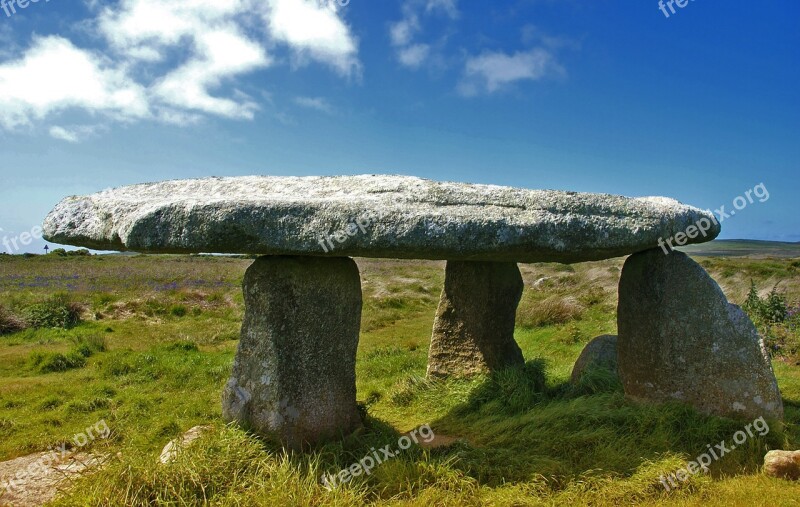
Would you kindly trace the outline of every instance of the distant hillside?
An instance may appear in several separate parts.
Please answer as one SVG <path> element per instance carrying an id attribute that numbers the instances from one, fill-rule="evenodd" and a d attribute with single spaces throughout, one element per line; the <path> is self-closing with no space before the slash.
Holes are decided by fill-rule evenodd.
<path id="1" fill-rule="evenodd" d="M 743 256 L 752 257 L 765 257 L 788 258 L 800 257 L 800 243 L 792 243 L 752 240 L 716 240 L 705 244 L 693 245 L 679 248 L 680 251 L 696 256 L 724 256 L 739 257 Z"/>

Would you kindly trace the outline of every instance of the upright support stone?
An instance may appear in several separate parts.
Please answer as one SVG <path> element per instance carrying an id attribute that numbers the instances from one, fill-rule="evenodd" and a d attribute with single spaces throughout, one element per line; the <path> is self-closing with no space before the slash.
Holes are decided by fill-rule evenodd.
<path id="1" fill-rule="evenodd" d="M 782 400 L 763 340 L 746 314 L 737 306 L 729 303 L 718 285 L 702 267 L 683 253 L 675 252 L 666 255 L 659 248 L 632 255 L 624 265 L 619 287 L 618 328 L 618 368 L 626 395 L 633 399 L 653 402 L 680 401 L 691 405 L 701 412 L 723 416 L 735 416 L 750 420 L 760 417 L 779 419 L 783 416 Z"/>
<path id="2" fill-rule="evenodd" d="M 223 392 L 223 417 L 228 421 L 235 421 L 263 436 L 278 440 L 288 447 L 299 449 L 324 440 L 349 434 L 362 425 L 356 406 L 355 362 L 360 326 L 362 299 L 358 268 L 352 259 L 274 256 L 258 258 L 247 271 L 244 282 L 245 313 L 241 336 L 232 375 Z"/>
<path id="3" fill-rule="evenodd" d="M 427 377 L 465 376 L 524 364 L 522 352 L 514 340 L 515 316 L 524 285 L 516 263 L 504 262 L 447 261 L 445 282 L 434 324 L 429 353 Z"/>

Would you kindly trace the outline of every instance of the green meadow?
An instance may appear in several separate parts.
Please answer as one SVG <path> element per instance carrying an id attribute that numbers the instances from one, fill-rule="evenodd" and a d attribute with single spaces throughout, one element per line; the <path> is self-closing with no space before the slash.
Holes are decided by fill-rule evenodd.
<path id="1" fill-rule="evenodd" d="M 716 443 L 729 440 L 749 422 L 705 416 L 677 403 L 650 407 L 627 401 L 615 376 L 598 369 L 576 385 L 568 383 L 572 365 L 587 342 L 599 334 L 616 334 L 617 284 L 624 259 L 570 265 L 520 264 L 526 286 L 517 316 L 516 338 L 525 355 L 526 367 L 471 379 L 433 382 L 425 379 L 428 343 L 444 275 L 444 262 L 358 259 L 365 298 L 357 365 L 358 400 L 365 420 L 364 430 L 305 454 L 288 453 L 221 421 L 220 393 L 230 373 L 243 314 L 241 280 L 252 259 L 214 256 L 68 256 L 57 253 L 44 256 L 0 256 L 0 460 L 8 460 L 61 445 L 100 420 L 107 421 L 111 434 L 80 449 L 105 456 L 106 465 L 78 479 L 53 502 L 57 505 L 359 506 L 364 505 L 787 505 L 800 503 L 800 484 L 765 478 L 759 469 L 769 449 L 800 449 L 800 335 L 794 310 L 800 301 L 800 262 L 791 258 L 697 257 L 735 304 L 745 303 L 753 283 L 766 302 L 771 290 L 787 304 L 788 314 L 779 322 L 756 319 L 770 347 L 785 406 L 785 422 L 769 421 L 769 432 L 752 438 L 682 485 L 667 492 L 659 478 L 675 471 Z M 435 446 L 415 446 L 331 491 L 319 482 L 322 474 L 335 474 L 387 444 L 396 447 L 400 435 L 428 423 L 436 435 Z M 164 444 L 197 424 L 214 427 L 167 466 L 158 462 Z"/>

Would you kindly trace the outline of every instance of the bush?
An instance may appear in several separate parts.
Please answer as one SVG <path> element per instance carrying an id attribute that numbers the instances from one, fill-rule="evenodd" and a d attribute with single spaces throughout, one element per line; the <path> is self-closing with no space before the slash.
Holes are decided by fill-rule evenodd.
<path id="1" fill-rule="evenodd" d="M 70 302 L 67 296 L 63 294 L 56 294 L 49 299 L 41 303 L 35 304 L 27 308 L 26 313 L 26 321 L 31 327 L 38 328 L 58 328 L 69 329 L 77 325 L 80 321 L 80 306 L 74 303 Z"/>
<path id="2" fill-rule="evenodd" d="M 2 306 L 0 306 L 0 335 L 11 334 L 25 329 L 26 325 L 24 320 L 18 317 Z"/>
<path id="3" fill-rule="evenodd" d="M 170 307 L 170 311 L 169 309 L 171 315 L 177 317 L 182 317 L 186 316 L 188 312 L 187 307 L 183 305 L 178 304 Z"/>
<path id="4" fill-rule="evenodd" d="M 785 295 L 777 293 L 777 285 L 774 287 L 766 298 L 760 298 L 754 281 L 751 281 L 751 287 L 743 307 L 754 321 L 765 324 L 778 324 L 784 322 L 789 315 L 788 304 Z"/>
<path id="5" fill-rule="evenodd" d="M 777 292 L 776 285 L 764 299 L 759 296 L 754 282 L 751 281 L 751 287 L 746 300 L 742 307 L 749 315 L 758 328 L 759 332 L 763 337 L 767 347 L 774 355 L 790 357 L 795 356 L 800 356 L 800 337 L 797 330 L 800 326 L 800 314 L 796 308 L 790 310 L 785 296 Z"/>

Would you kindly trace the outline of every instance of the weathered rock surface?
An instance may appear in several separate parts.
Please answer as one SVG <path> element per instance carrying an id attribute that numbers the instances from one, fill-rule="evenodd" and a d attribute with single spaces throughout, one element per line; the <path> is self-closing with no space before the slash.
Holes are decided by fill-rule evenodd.
<path id="1" fill-rule="evenodd" d="M 765 456 L 763 471 L 767 476 L 778 478 L 792 480 L 800 480 L 800 450 L 796 451 L 787 451 L 776 450 L 768 452 Z"/>
<path id="2" fill-rule="evenodd" d="M 0 463 L 0 506 L 29 507 L 40 506 L 54 499 L 60 491 L 69 487 L 71 482 L 103 466 L 109 458 L 100 455 L 80 452 L 70 452 L 53 458 L 54 452 L 46 451 L 24 456 Z"/>
<path id="3" fill-rule="evenodd" d="M 524 286 L 519 269 L 515 263 L 449 261 L 446 267 L 445 282 L 434 324 L 428 360 L 427 375 L 434 378 L 453 376 L 465 376 L 524 364 L 523 354 L 514 339 L 515 314 Z"/>
<path id="4" fill-rule="evenodd" d="M 677 400 L 687 403 L 704 413 L 753 419 L 760 417 L 780 419 L 783 415 L 783 405 L 767 351 L 752 322 L 738 306 L 729 304 L 720 288 L 704 269 L 683 253 L 677 252 L 666 255 L 660 250 L 652 250 L 631 256 L 624 265 L 619 287 L 618 328 L 618 349 L 619 371 L 626 394 L 633 399 L 658 402 Z"/>
<path id="5" fill-rule="evenodd" d="M 356 407 L 355 362 L 360 326 L 362 299 L 358 268 L 351 258 L 283 257 L 259 257 L 247 271 L 244 282 L 245 314 L 240 341 L 231 377 L 223 391 L 223 417 L 228 421 L 235 421 L 263 436 L 281 441 L 285 446 L 297 449 L 356 430 L 362 424 Z"/>
<path id="6" fill-rule="evenodd" d="M 601 335 L 591 340 L 584 348 L 579 357 L 574 365 L 571 376 L 571 383 L 578 383 L 584 372 L 596 368 L 604 368 L 615 373 L 618 371 L 617 362 L 617 335 Z"/>
<path id="7" fill-rule="evenodd" d="M 578 262 L 620 256 L 656 247 L 660 238 L 667 239 L 706 218 L 711 227 L 707 235 L 687 240 L 691 243 L 710 241 L 720 232 L 712 214 L 663 197 L 629 198 L 620 196 L 439 182 L 404 176 L 365 175 L 334 177 L 273 177 L 261 176 L 173 181 L 130 186 L 62 200 L 44 221 L 44 236 L 48 241 L 97 249 L 169 253 L 234 253 L 280 255 L 312 255 L 520 262 Z"/>
<path id="8" fill-rule="evenodd" d="M 193 427 L 184 433 L 180 438 L 172 440 L 165 445 L 159 457 L 159 463 L 166 464 L 173 462 L 181 451 L 191 446 L 194 442 L 205 434 L 213 429 L 213 427 L 208 425 L 204 426 L 197 426 Z"/>

